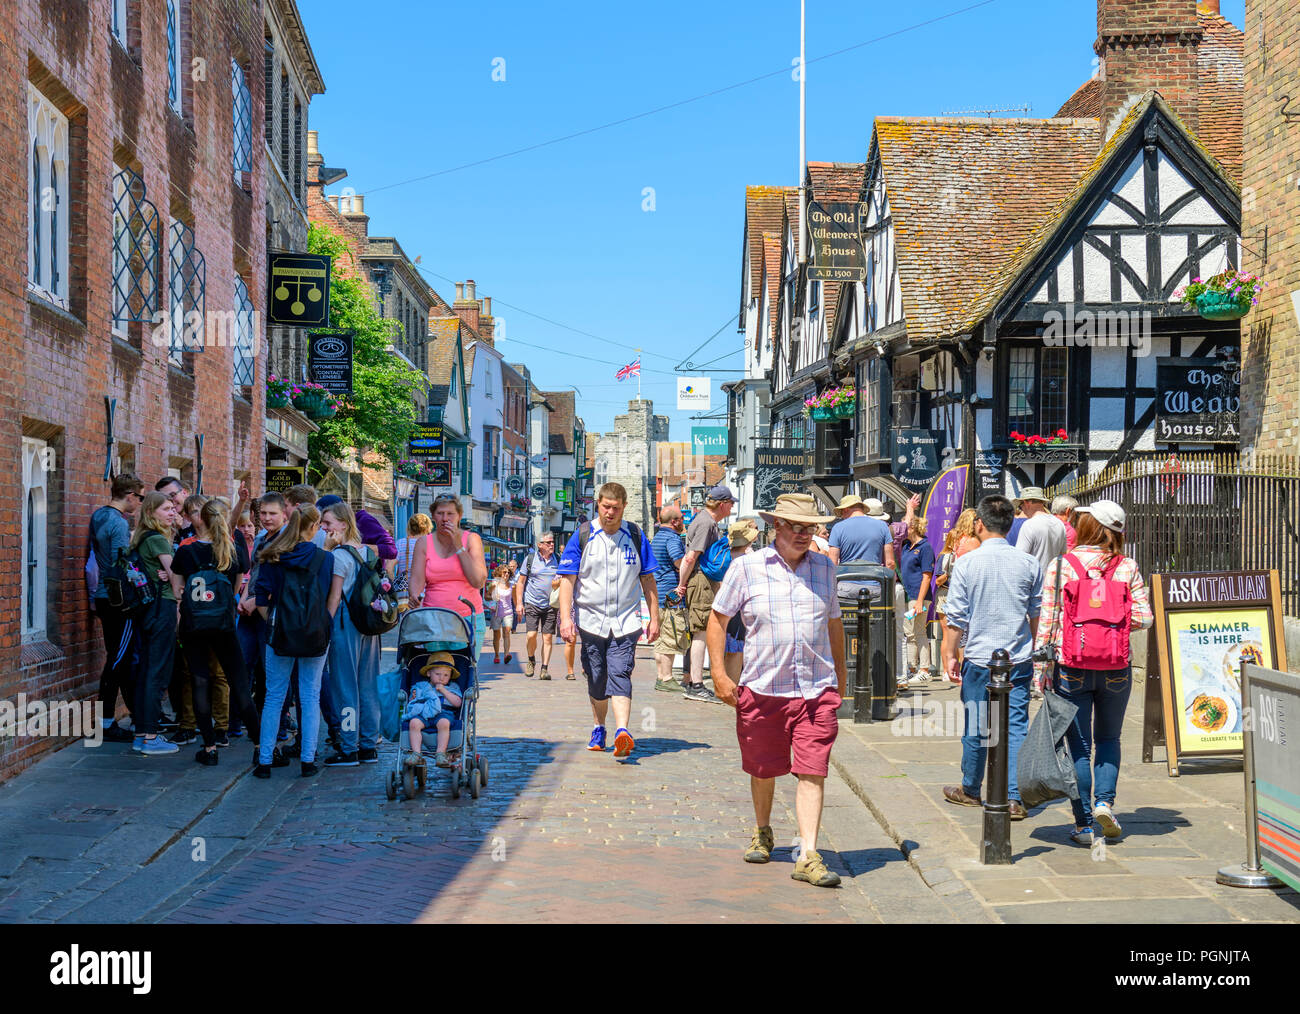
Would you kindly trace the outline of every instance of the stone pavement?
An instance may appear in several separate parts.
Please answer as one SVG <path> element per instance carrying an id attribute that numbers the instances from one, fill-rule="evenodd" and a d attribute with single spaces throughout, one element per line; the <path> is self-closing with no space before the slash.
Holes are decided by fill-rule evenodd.
<path id="1" fill-rule="evenodd" d="M 1088 851 L 1068 839 L 1074 823 L 1068 802 L 1058 801 L 1033 810 L 1025 821 L 1012 823 L 1013 866 L 982 866 L 978 861 L 983 811 L 945 802 L 941 786 L 960 782 L 960 716 L 953 736 L 919 735 L 913 720 L 925 710 L 960 714 L 959 687 L 936 681 L 902 701 L 899 722 L 856 725 L 843 723 L 832 761 L 936 892 L 971 893 L 1002 922 L 1083 922 L 1188 923 L 1251 921 L 1300 922 L 1300 898 L 1292 889 L 1252 890 L 1217 885 L 1214 875 L 1224 866 L 1241 864 L 1245 857 L 1242 763 L 1235 758 L 1180 762 L 1180 777 L 1168 778 L 1163 749 L 1155 748 L 1156 763 L 1141 763 L 1143 682 L 1136 682 L 1125 719 L 1116 813 L 1125 833 L 1119 841 Z"/>
<path id="2" fill-rule="evenodd" d="M 779 844 L 772 864 L 757 867 L 740 861 L 753 824 L 746 777 L 740 772 L 732 709 L 653 691 L 652 657 L 643 649 L 637 672 L 633 728 L 639 746 L 628 764 L 585 750 L 591 720 L 583 680 L 547 682 L 523 678 L 518 660 L 508 666 L 485 665 L 479 721 L 480 752 L 491 760 L 491 783 L 477 800 L 452 800 L 444 778 L 431 779 L 429 793 L 411 802 L 387 802 L 382 788 L 387 765 L 323 771 L 311 781 L 298 778 L 296 762 L 264 782 L 251 778 L 246 741 L 222 751 L 217 769 L 193 764 L 193 746 L 172 757 L 142 758 L 124 745 L 66 748 L 0 788 L 0 922 L 156 922 L 732 921 L 945 922 L 990 921 L 989 911 L 956 881 L 931 889 L 842 777 L 831 775 L 820 850 L 846 881 L 840 890 L 820 890 L 791 880 L 794 782 L 781 781 L 773 822 Z"/>

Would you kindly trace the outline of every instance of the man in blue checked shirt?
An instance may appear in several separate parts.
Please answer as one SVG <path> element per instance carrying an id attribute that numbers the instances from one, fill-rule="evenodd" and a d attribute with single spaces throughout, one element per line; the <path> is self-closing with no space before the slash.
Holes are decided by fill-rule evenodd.
<path id="1" fill-rule="evenodd" d="M 571 645 L 581 633 L 581 662 L 587 681 L 595 725 L 587 749 L 604 752 L 606 744 L 605 722 L 611 699 L 615 722 L 614 757 L 626 758 L 636 745 L 626 727 L 630 717 L 632 672 L 634 668 L 636 645 L 641 633 L 640 603 L 643 595 L 651 612 L 647 638 L 652 642 L 658 637 L 659 623 L 658 596 L 654 577 L 656 565 L 649 539 L 638 526 L 622 520 L 627 501 L 626 489 L 618 483 L 606 483 L 597 491 L 596 506 L 600 524 L 584 523 L 568 542 L 557 570 L 561 579 L 559 608 L 561 635 Z"/>

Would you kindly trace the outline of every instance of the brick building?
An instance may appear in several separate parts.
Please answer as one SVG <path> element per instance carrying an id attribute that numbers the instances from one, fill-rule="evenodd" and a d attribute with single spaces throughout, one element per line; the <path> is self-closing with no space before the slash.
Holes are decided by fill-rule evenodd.
<path id="1" fill-rule="evenodd" d="M 1260 274 L 1267 283 L 1256 309 L 1243 322 L 1242 449 L 1270 454 L 1300 454 L 1300 174 L 1300 95 L 1295 92 L 1300 76 L 1300 8 L 1294 4 L 1246 0 L 1244 128 L 1245 149 L 1242 227 L 1245 270 Z M 1290 93 L 1295 97 L 1285 106 L 1278 97 Z"/>
<path id="2" fill-rule="evenodd" d="M 22 507 L 7 514 L 0 543 L 0 574 L 11 592 L 0 628 L 0 697 L 78 698 L 94 693 L 103 659 L 98 627 L 88 612 L 83 570 L 87 518 L 107 497 L 106 475 L 134 470 L 150 485 L 163 474 L 177 475 L 213 494 L 233 495 L 239 479 L 261 469 L 265 363 L 259 326 L 266 266 L 265 161 L 254 127 L 263 121 L 264 34 L 260 5 L 232 1 L 20 0 L 7 6 L 6 46 L 0 47 L 0 88 L 8 114 L 0 123 L 0 159 L 25 186 L 0 235 L 0 323 L 17 357 L 4 372 L 5 396 L 0 403 L 0 445 L 16 479 L 3 489 L 4 502 Z M 58 739 L 0 739 L 0 779 L 18 771 Z"/>

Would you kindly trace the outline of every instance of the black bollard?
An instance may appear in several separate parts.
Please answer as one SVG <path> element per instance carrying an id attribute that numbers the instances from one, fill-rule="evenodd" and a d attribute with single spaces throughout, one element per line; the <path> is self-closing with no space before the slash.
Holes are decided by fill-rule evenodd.
<path id="1" fill-rule="evenodd" d="M 1012 863 L 1008 790 L 1009 730 L 1010 661 L 1007 651 L 999 648 L 992 655 L 988 688 L 988 718 L 987 733 L 989 740 L 987 767 L 988 790 L 984 802 L 984 817 L 980 861 L 987 865 L 1008 865 Z"/>
<path id="2" fill-rule="evenodd" d="M 855 671 L 853 692 L 854 700 L 854 724 L 864 724 L 871 721 L 874 716 L 872 712 L 872 686 L 870 666 L 869 639 L 870 607 L 871 594 L 869 588 L 863 587 L 858 590 L 857 601 L 857 648 L 855 658 Z"/>

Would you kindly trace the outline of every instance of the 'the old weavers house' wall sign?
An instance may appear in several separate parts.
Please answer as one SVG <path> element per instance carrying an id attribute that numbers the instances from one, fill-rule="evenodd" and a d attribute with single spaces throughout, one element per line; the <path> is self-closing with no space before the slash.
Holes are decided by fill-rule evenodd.
<path id="1" fill-rule="evenodd" d="M 1237 364 L 1206 358 L 1162 358 L 1157 360 L 1157 387 L 1155 429 L 1155 441 L 1163 443 L 1238 443 L 1239 437 L 1240 368 Z"/>
<path id="2" fill-rule="evenodd" d="M 1239 755 L 1243 748 L 1243 730 L 1247 717 L 1243 712 L 1241 666 L 1247 663 L 1273 668 L 1286 668 L 1279 576 L 1277 571 L 1153 575 L 1151 581 L 1155 652 L 1150 652 L 1146 702 L 1144 760 L 1151 760 L 1151 746 L 1165 743 L 1169 775 L 1177 776 L 1179 757 Z"/>

